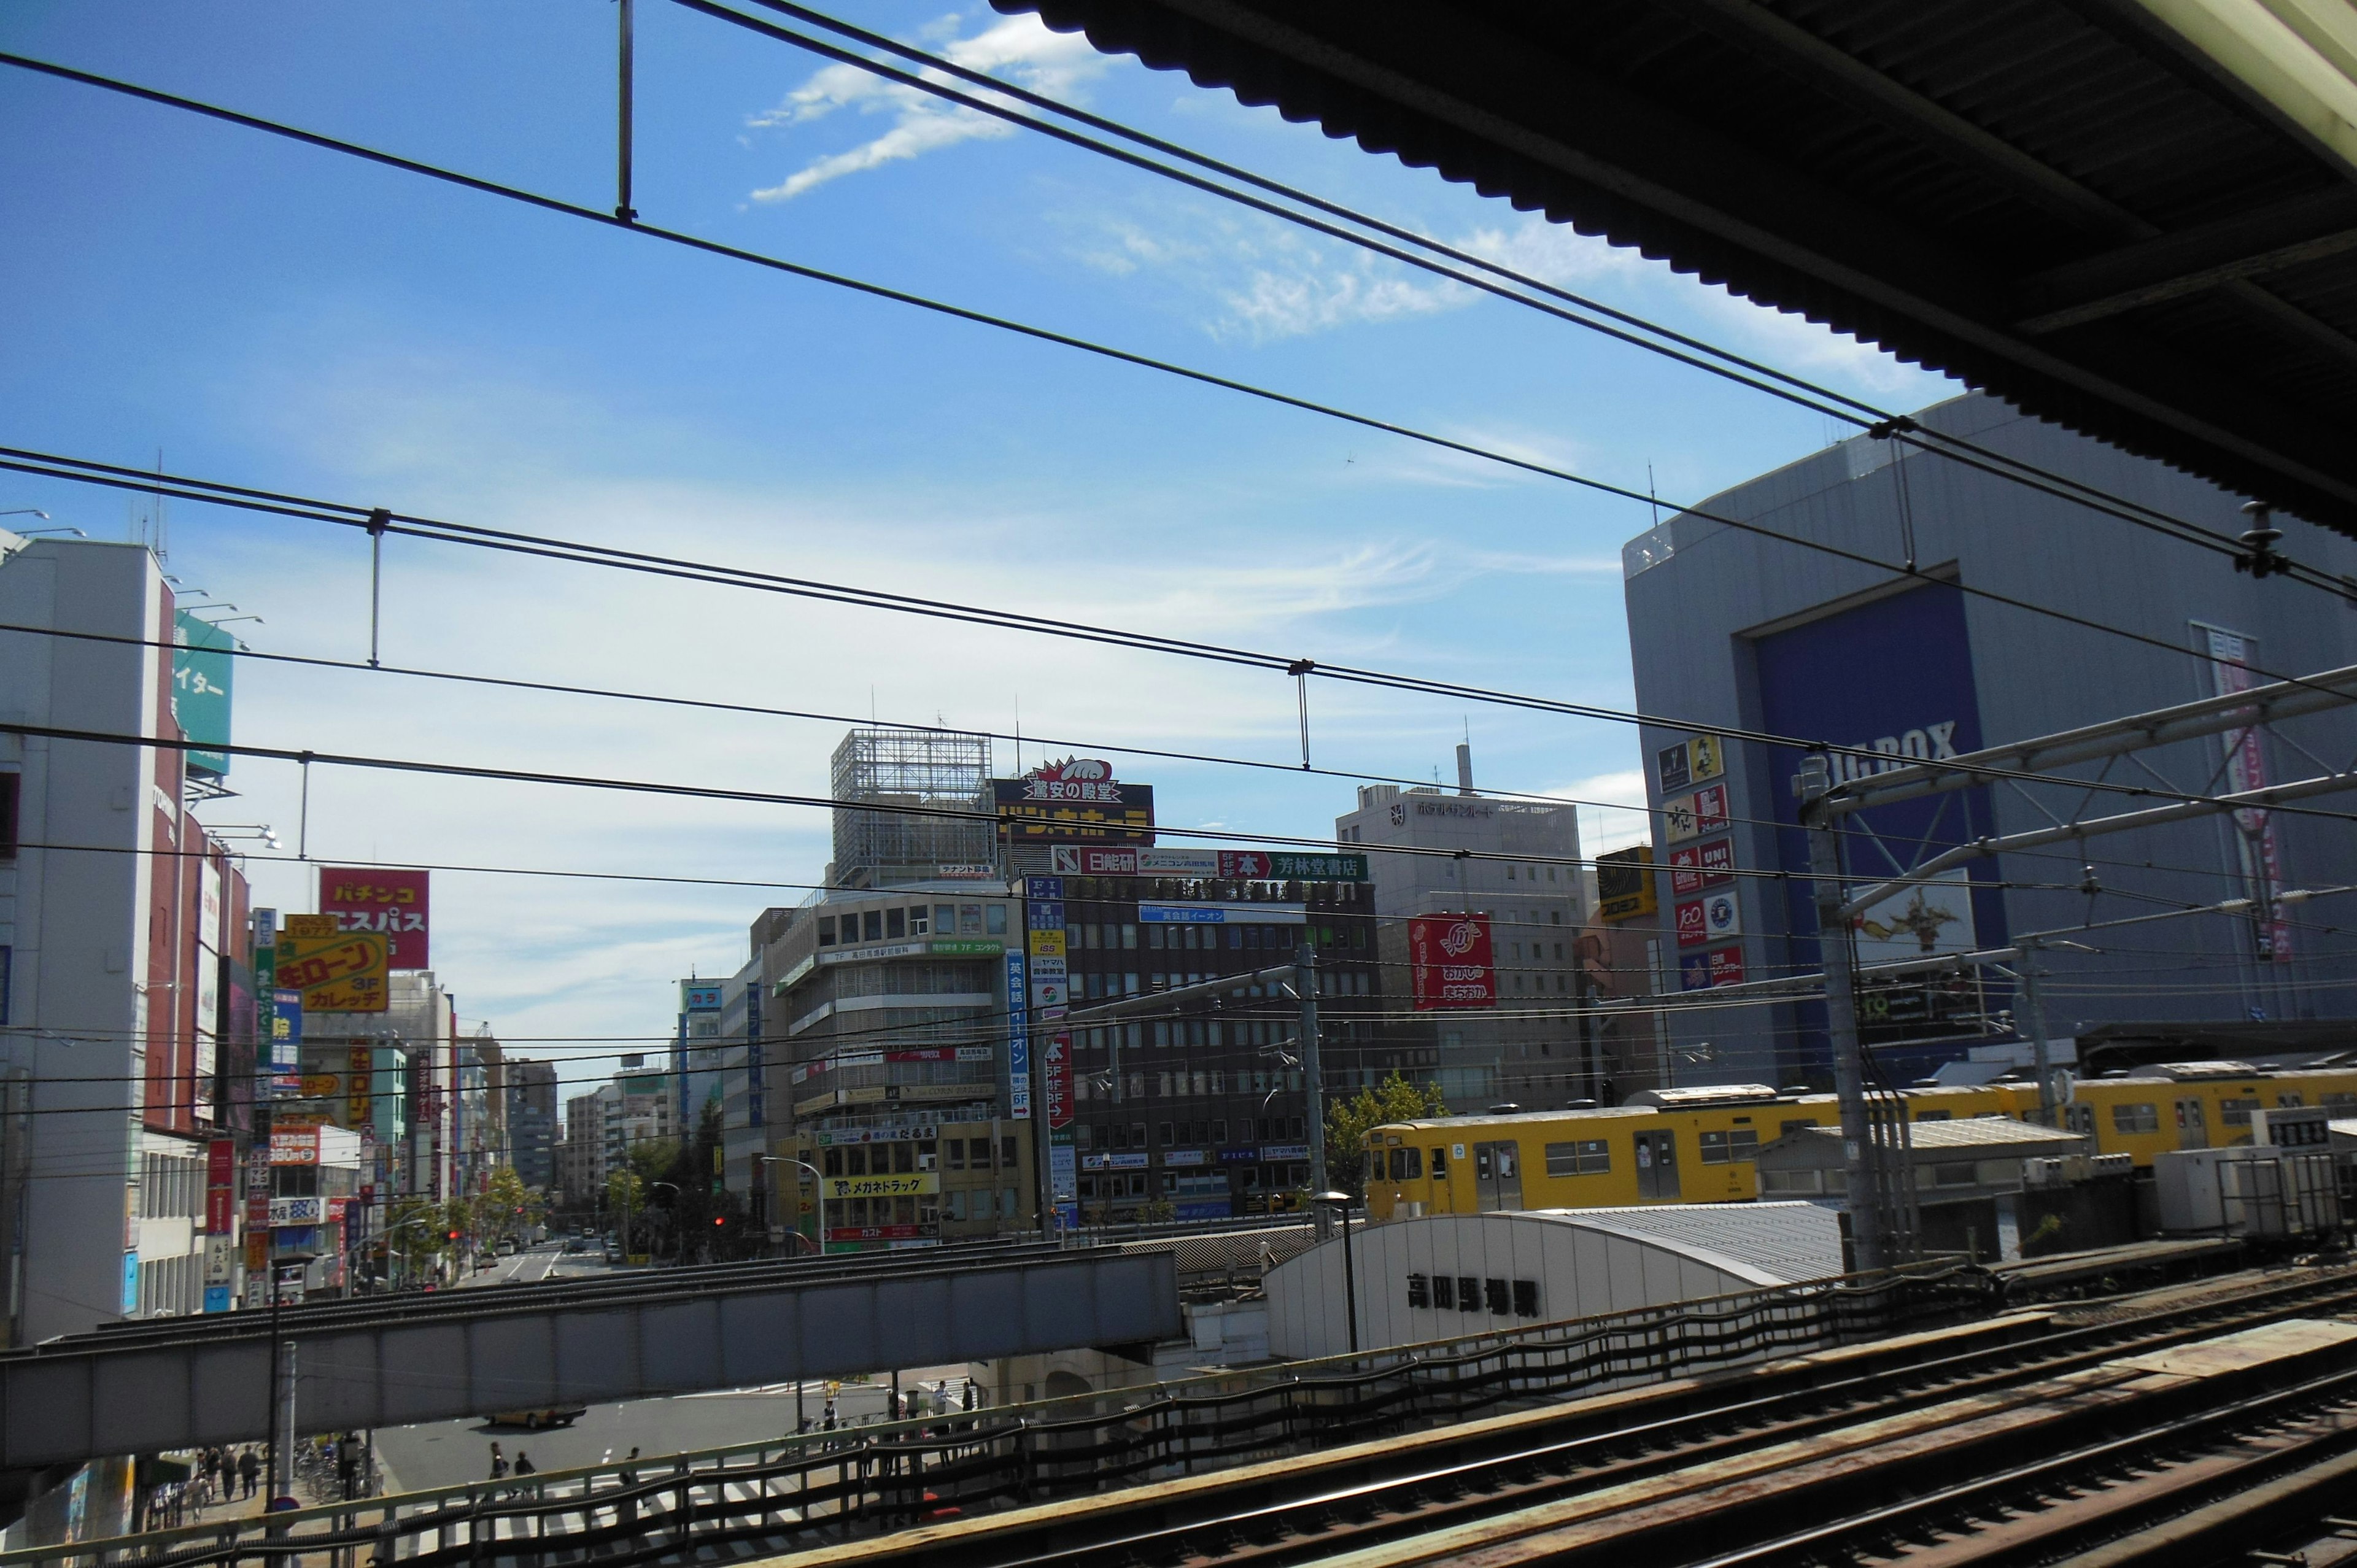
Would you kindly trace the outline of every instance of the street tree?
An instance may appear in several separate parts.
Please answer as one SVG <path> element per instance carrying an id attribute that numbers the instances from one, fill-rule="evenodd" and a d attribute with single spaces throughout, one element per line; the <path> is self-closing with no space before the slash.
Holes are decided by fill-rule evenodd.
<path id="1" fill-rule="evenodd" d="M 1329 1178 L 1356 1200 L 1364 1201 L 1367 1176 L 1365 1138 L 1374 1128 L 1394 1122 L 1447 1116 L 1449 1112 L 1437 1083 L 1412 1082 L 1395 1071 L 1380 1082 L 1327 1108 L 1325 1122 L 1327 1162 Z"/>

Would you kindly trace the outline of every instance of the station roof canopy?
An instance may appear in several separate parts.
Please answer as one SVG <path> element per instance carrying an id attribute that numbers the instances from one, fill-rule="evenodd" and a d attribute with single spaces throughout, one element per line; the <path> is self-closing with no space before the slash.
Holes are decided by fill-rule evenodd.
<path id="1" fill-rule="evenodd" d="M 2357 535 L 2357 21 L 2341 0 L 992 0 L 1213 88 L 1628 247 L 1760 303 L 1854 334 L 2047 418 Z"/>

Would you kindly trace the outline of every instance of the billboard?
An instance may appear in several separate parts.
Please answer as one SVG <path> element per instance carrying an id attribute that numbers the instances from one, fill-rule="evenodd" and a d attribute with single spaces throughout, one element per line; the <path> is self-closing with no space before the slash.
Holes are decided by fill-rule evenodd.
<path id="1" fill-rule="evenodd" d="M 1370 877 L 1366 854 L 1178 848 L 1102 848 L 1082 844 L 1064 844 L 1051 847 L 1052 868 L 1060 875 L 1162 875 L 1243 880 L 1366 881 Z"/>
<path id="2" fill-rule="evenodd" d="M 1699 735 L 1656 751 L 1657 776 L 1661 792 L 1664 797 L 1684 793 L 1694 786 L 1723 776 L 1724 770 L 1722 742 L 1717 735 Z"/>
<path id="3" fill-rule="evenodd" d="M 1497 988 L 1489 917 L 1463 914 L 1415 917 L 1409 923 L 1412 1004 L 1416 1011 L 1493 1007 L 1497 1003 Z"/>
<path id="4" fill-rule="evenodd" d="M 1012 841 L 1150 844 L 1154 842 L 1153 787 L 1117 780 L 1109 763 L 1099 759 L 1075 759 L 1044 765 L 1019 779 L 992 781 L 994 807 L 1000 826 Z"/>
<path id="5" fill-rule="evenodd" d="M 175 610 L 171 710 L 183 736 L 194 745 L 184 756 L 188 771 L 218 779 L 229 771 L 229 756 L 222 748 L 230 744 L 235 639 L 232 636 L 185 611 Z"/>
<path id="6" fill-rule="evenodd" d="M 278 987 L 297 993 L 304 1012 L 383 1012 L 389 1005 L 388 939 L 382 934 L 331 930 L 326 934 L 312 934 L 315 921 L 334 921 L 333 916 L 289 917 L 276 946 L 276 977 Z"/>
<path id="7" fill-rule="evenodd" d="M 1048 1037 L 1043 1054 L 1043 1090 L 1047 1104 L 1047 1122 L 1051 1131 L 1071 1125 L 1074 1116 L 1075 1089 L 1073 1081 L 1071 1036 L 1068 1030 L 1060 1030 Z"/>
<path id="8" fill-rule="evenodd" d="M 1855 779 L 1918 761 L 1944 759 L 1983 746 L 1963 595 L 1951 584 L 1930 583 L 1760 638 L 1754 647 L 1762 727 L 1780 734 L 1817 737 L 1849 749 L 1828 757 L 1835 780 Z M 1920 955 L 1929 929 L 1932 952 L 2003 945 L 2004 918 L 1997 862 L 1982 861 L 1933 886 L 1907 890 L 1865 912 L 1857 928 L 1860 960 Z M 1846 834 L 1849 889 L 1907 875 L 1935 854 L 1997 831 L 1987 789 L 1976 788 L 1886 805 L 1851 819 L 1860 831 Z M 1800 772 L 1804 752 L 1795 746 L 1771 746 L 1764 786 L 1753 800 L 1775 811 L 1778 868 L 1790 873 L 1781 910 L 1793 971 L 1819 965 L 1807 843 L 1787 780 Z M 1932 992 L 1881 1012 L 1890 1025 L 1862 1019 L 1861 1034 L 1869 1043 L 1975 1033 L 1979 1011 L 1977 988 Z M 1822 1004 L 1803 1006 L 1792 1071 L 1825 1067 Z"/>
<path id="9" fill-rule="evenodd" d="M 318 909 L 336 916 L 340 930 L 380 933 L 390 940 L 391 970 L 422 970 L 431 967 L 429 947 L 429 873 L 422 870 L 348 869 L 323 867 L 320 873 Z"/>
<path id="10" fill-rule="evenodd" d="M 1733 839 L 1720 838 L 1695 843 L 1689 843 L 1672 852 L 1669 857 L 1673 897 L 1686 898 L 1709 887 L 1731 883 L 1734 865 Z"/>
<path id="11" fill-rule="evenodd" d="M 1598 918 L 1610 923 L 1653 915 L 1658 911 L 1652 849 L 1650 845 L 1637 845 L 1601 855 L 1597 861 Z"/>

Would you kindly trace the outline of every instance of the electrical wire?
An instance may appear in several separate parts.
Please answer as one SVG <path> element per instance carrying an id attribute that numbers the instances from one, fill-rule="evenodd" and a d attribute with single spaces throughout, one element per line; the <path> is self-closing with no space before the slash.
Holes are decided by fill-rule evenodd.
<path id="1" fill-rule="evenodd" d="M 983 99 L 707 0 L 674 0 L 683 7 L 1034 132 L 1473 288 L 1900 443 L 2215 553 L 2242 561 L 2249 549 L 2237 538 L 1896 413 L 1437 241 L 1102 117 L 786 0 L 750 2 L 1039 109 L 1125 139 L 1383 236 L 1373 239 Z M 2351 584 L 2296 564 L 2288 575 L 2347 600 Z M 1453 266 L 1400 249 L 1413 245 Z M 1581 309 L 1609 318 L 1601 322 L 1577 314 Z"/>
<path id="2" fill-rule="evenodd" d="M 1710 733 L 1730 738 L 1860 758 L 1878 768 L 1890 758 L 1870 748 L 1534 696 L 1391 672 L 1305 660 L 1221 645 L 811 580 L 353 506 L 0 446 L 0 468 L 15 470 L 388 533 L 904 613 L 1275 671 L 1319 676 L 1342 682 L 1614 723 Z M 1950 768 L 1986 780 L 2050 783 L 2077 790 L 2193 803 L 2219 804 L 2218 798 L 2142 785 L 1945 760 Z M 1958 584 L 1954 587 L 2200 660 L 2193 650 Z M 2346 700 L 2349 693 L 2306 678 L 2245 667 L 2284 683 Z M 2338 819 L 2351 814 L 2297 805 L 2273 803 L 2264 810 Z"/>
<path id="3" fill-rule="evenodd" d="M 554 212 L 1050 343 L 1385 433 L 1652 507 L 1662 505 L 1658 497 L 1553 466 L 1146 355 L 669 229 L 153 89 L 13 53 L 0 52 L 1 63 L 215 119 Z M 1694 506 L 1682 506 L 1679 513 L 1892 573 L 1901 580 L 1925 580 L 1910 563 L 1899 564 Z M 2198 660 L 2202 655 L 2189 647 L 1959 583 L 1952 585 L 1965 593 Z M 1326 667 L 1316 671 L 1336 679 L 1361 680 L 1363 673 Z M 1418 688 L 1447 695 L 1471 695 L 1442 682 Z M 153 484 L 135 487 L 158 493 Z"/>

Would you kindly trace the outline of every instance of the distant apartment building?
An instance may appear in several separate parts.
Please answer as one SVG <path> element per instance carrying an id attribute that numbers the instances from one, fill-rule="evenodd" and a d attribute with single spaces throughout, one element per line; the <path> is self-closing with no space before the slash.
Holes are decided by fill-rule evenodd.
<path id="1" fill-rule="evenodd" d="M 557 1069 L 554 1063 L 512 1058 L 506 1063 L 507 1125 L 511 1164 L 526 1187 L 547 1193 L 556 1190 Z"/>
<path id="2" fill-rule="evenodd" d="M 1616 1085 L 1583 1010 L 1578 943 L 1585 917 L 1576 806 L 1481 795 L 1473 788 L 1469 746 L 1459 746 L 1458 790 L 1374 785 L 1359 789 L 1357 810 L 1336 819 L 1340 845 L 1369 855 L 1380 960 L 1387 974 L 1405 978 L 1410 969 L 1410 922 L 1418 916 L 1465 914 L 1488 917 L 1497 983 L 1494 1007 L 1422 1013 L 1403 1023 L 1417 1052 L 1429 1059 L 1452 1112 L 1476 1113 L 1499 1101 L 1550 1110 L 1580 1101 L 1610 1099 Z"/>

